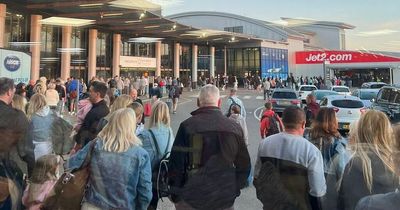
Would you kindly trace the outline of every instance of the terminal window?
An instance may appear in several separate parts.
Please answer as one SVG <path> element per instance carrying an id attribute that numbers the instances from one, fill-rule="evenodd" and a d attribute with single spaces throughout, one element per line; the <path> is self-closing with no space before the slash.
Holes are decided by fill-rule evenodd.
<path id="1" fill-rule="evenodd" d="M 235 26 L 233 27 L 225 27 L 224 30 L 225 31 L 237 33 L 243 33 L 243 26 Z"/>

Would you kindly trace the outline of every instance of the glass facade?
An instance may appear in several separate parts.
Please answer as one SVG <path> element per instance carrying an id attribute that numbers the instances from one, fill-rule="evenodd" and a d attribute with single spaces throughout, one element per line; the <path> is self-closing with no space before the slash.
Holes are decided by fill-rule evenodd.
<path id="1" fill-rule="evenodd" d="M 23 44 L 13 43 L 16 42 L 29 42 L 29 30 L 30 16 L 22 13 L 18 13 L 7 8 L 5 22 L 5 30 L 4 39 L 5 43 L 4 47 L 8 49 L 24 51 L 25 52 L 29 52 L 30 46 L 27 44 Z"/>
<path id="2" fill-rule="evenodd" d="M 201 72 L 201 74 L 207 77 L 209 77 L 210 58 L 209 47 L 207 46 L 198 46 L 198 60 L 197 58 L 198 64 L 198 72 Z"/>
<path id="3" fill-rule="evenodd" d="M 70 74 L 76 78 L 83 78 L 86 82 L 87 78 L 87 62 L 88 50 L 87 52 L 88 46 L 88 30 L 86 29 L 74 28 L 72 29 L 71 38 L 71 48 L 75 48 L 75 49 L 71 54 L 71 72 Z"/>
<path id="4" fill-rule="evenodd" d="M 122 37 L 122 41 L 121 54 L 123 56 L 129 56 L 148 57 L 155 57 L 155 43 L 143 43 L 129 42 L 129 38 L 127 37 Z"/>
<path id="5" fill-rule="evenodd" d="M 267 77 L 274 78 L 281 78 L 284 80 L 286 80 L 288 76 L 288 50 L 284 49 L 266 48 L 261 48 L 261 77 L 263 78 Z"/>
<path id="6" fill-rule="evenodd" d="M 97 71 L 96 73 L 98 77 L 109 78 L 112 76 L 111 68 L 112 64 L 112 34 L 107 32 L 98 32 L 98 34 L 96 42 L 96 61 Z"/>
<path id="7" fill-rule="evenodd" d="M 260 48 L 230 48 L 232 49 L 227 49 L 227 74 L 230 75 L 234 75 L 238 77 L 255 76 L 261 75 L 260 74 Z"/>
<path id="8" fill-rule="evenodd" d="M 174 56 L 173 51 L 173 47 L 174 47 L 173 43 L 162 43 L 161 46 L 161 75 L 164 76 L 172 77 L 173 75 Z"/>
<path id="9" fill-rule="evenodd" d="M 41 51 L 40 72 L 40 76 L 44 76 L 48 78 L 56 78 L 60 77 L 61 71 L 60 72 L 61 64 L 61 55 L 60 50 L 62 47 L 62 29 L 61 27 L 46 25 L 42 25 L 41 32 Z"/>

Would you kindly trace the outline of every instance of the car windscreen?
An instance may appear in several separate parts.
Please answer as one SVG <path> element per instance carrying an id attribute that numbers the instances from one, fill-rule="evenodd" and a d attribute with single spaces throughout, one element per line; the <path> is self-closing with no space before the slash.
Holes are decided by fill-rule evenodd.
<path id="1" fill-rule="evenodd" d="M 316 100 L 320 100 L 324 97 L 330 95 L 338 95 L 338 93 L 336 92 L 316 92 L 315 94 Z"/>
<path id="2" fill-rule="evenodd" d="M 296 93 L 292 92 L 274 92 L 272 96 L 272 98 L 279 99 L 297 99 L 297 97 Z"/>
<path id="3" fill-rule="evenodd" d="M 369 87 L 372 89 L 379 89 L 383 87 L 384 86 L 386 85 L 384 84 L 374 84 Z"/>
<path id="4" fill-rule="evenodd" d="M 377 92 L 360 92 L 360 99 L 365 100 L 370 100 L 374 98 L 376 98 L 377 94 Z"/>
<path id="5" fill-rule="evenodd" d="M 302 87 L 301 86 L 300 91 L 310 91 L 317 90 L 317 88 L 316 87 L 308 86 L 304 86 L 306 87 Z"/>
<path id="6" fill-rule="evenodd" d="M 334 90 L 332 91 L 341 92 L 349 92 L 349 89 L 348 88 L 336 87 L 332 89 Z"/>
<path id="7" fill-rule="evenodd" d="M 340 108 L 351 108 L 349 109 L 356 108 L 360 108 L 364 107 L 364 105 L 362 101 L 353 100 L 347 99 L 342 99 L 338 100 L 334 100 L 331 102 L 333 106 Z"/>

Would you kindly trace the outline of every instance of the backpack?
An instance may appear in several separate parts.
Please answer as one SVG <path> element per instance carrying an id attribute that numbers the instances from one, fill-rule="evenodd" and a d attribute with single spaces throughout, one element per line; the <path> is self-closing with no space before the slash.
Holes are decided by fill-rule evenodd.
<path id="1" fill-rule="evenodd" d="M 241 106 L 231 97 L 227 98 L 230 99 L 232 102 L 230 106 L 229 107 L 228 112 L 226 116 L 229 117 L 231 116 L 232 107 L 236 105 L 237 106 L 239 107 L 239 113 L 241 113 Z"/>
<path id="2" fill-rule="evenodd" d="M 170 141 L 170 137 L 171 133 L 169 131 L 167 146 L 163 154 L 161 159 L 153 169 L 152 167 L 152 177 L 153 189 L 155 189 L 159 198 L 168 197 L 170 193 L 169 181 L 168 174 L 168 168 L 169 158 L 170 152 L 168 152 L 168 149 Z M 161 156 L 160 149 L 154 134 L 152 130 L 150 129 L 149 129 L 152 139 L 156 148 L 156 157 L 157 159 Z"/>
<path id="3" fill-rule="evenodd" d="M 265 133 L 265 137 L 266 137 L 282 132 L 283 129 L 282 128 L 279 122 L 278 117 L 275 113 L 272 117 L 264 116 L 262 116 L 261 121 L 262 123 L 264 119 L 267 120 L 269 120 L 269 126 L 267 132 Z"/>
<path id="4" fill-rule="evenodd" d="M 174 98 L 176 92 L 176 88 L 175 87 L 171 87 L 168 94 L 169 98 Z"/>

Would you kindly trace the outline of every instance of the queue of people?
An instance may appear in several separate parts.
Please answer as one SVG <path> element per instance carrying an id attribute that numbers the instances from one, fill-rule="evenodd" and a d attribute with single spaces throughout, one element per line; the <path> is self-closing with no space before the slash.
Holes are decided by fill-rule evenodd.
<path id="1" fill-rule="evenodd" d="M 399 126 L 391 125 L 386 115 L 379 111 L 371 110 L 362 115 L 358 122 L 352 123 L 348 139 L 340 135 L 334 109 L 317 107 L 312 110 L 291 107 L 285 109 L 281 118 L 272 111 L 270 102 L 265 104 L 266 110 L 260 122 L 261 139 L 253 173 L 248 149 L 249 141 L 245 105 L 237 96 L 237 89 L 233 88 L 226 103 L 221 104 L 220 90 L 214 85 L 210 84 L 201 87 L 197 101 L 198 109 L 192 112 L 190 117 L 181 123 L 175 137 L 171 124 L 170 107 L 156 96 L 151 106 L 151 113 L 144 124 L 144 104 L 138 97 L 138 91 L 132 88 L 107 103 L 107 93 L 111 89 L 105 82 L 92 81 L 88 87 L 88 98 L 78 102 L 78 121 L 74 127 L 65 122 L 47 100 L 46 91 L 57 90 L 57 86 L 48 88 L 45 81 L 39 81 L 33 88 L 32 94 L 28 99 L 21 90 L 17 93 L 13 79 L 0 78 L 0 198 L 0 209 L 48 209 L 54 196 L 61 196 L 59 189 L 75 178 L 64 179 L 67 175 L 87 167 L 88 175 L 83 184 L 86 188 L 81 199 L 80 209 L 157 209 L 159 200 L 169 196 L 176 209 L 234 209 L 236 199 L 244 188 L 253 182 L 256 189 L 256 195 L 263 205 L 263 209 L 389 209 L 396 209 L 398 203 L 400 144 Z M 169 98 L 173 100 L 172 112 L 176 111 L 180 91 L 177 82 L 171 81 Z M 63 210 L 73 208 L 64 202 Z M 124 87 L 125 83 L 121 83 L 118 88 Z M 76 89 L 79 93 L 79 82 Z"/>

